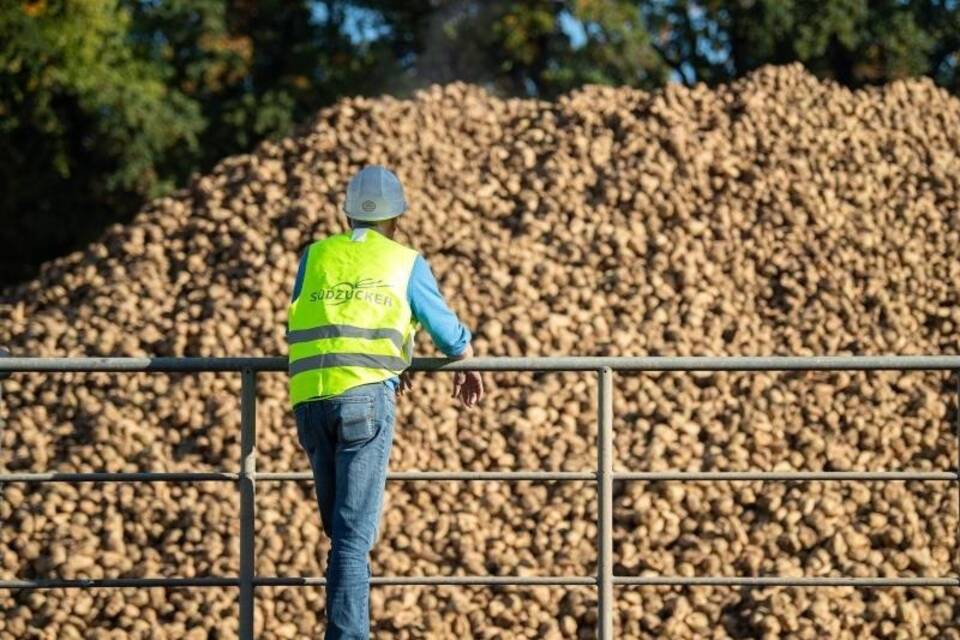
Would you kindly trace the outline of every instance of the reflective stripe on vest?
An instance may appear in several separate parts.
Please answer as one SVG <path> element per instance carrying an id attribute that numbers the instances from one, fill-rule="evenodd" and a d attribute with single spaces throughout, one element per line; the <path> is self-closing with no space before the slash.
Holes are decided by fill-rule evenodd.
<path id="1" fill-rule="evenodd" d="M 309 399 L 335 396 L 355 386 L 381 381 L 396 375 L 408 367 L 412 356 L 415 325 L 407 298 L 407 285 L 418 253 L 371 230 L 361 234 L 340 234 L 312 244 L 308 249 L 302 286 L 288 313 L 289 383 L 291 402 L 295 405 Z"/>
<path id="2" fill-rule="evenodd" d="M 371 339 L 379 339 L 383 338 L 391 340 L 401 351 L 404 347 L 404 337 L 402 333 L 394 329 L 370 329 L 348 325 L 329 325 L 294 331 L 287 333 L 287 344 L 293 344 L 326 338 L 341 337 L 350 337 Z"/>
<path id="3" fill-rule="evenodd" d="M 332 353 L 313 356 L 298 360 L 289 364 L 289 376 L 315 369 L 350 366 L 385 369 L 392 371 L 397 369 L 402 370 L 409 366 L 409 362 L 401 358 L 390 356 L 381 356 L 365 354 L 339 354 Z"/>

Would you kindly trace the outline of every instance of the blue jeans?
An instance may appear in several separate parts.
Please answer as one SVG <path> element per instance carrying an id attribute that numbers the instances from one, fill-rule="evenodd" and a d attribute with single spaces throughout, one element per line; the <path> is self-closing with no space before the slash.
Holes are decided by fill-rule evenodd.
<path id="1" fill-rule="evenodd" d="M 332 542 L 327 564 L 326 607 L 327 620 L 326 640 L 369 640 L 369 597 L 370 577 L 369 554 L 379 534 L 379 524 L 383 503 L 386 475 L 392 443 L 395 412 L 394 390 L 384 382 L 359 386 L 333 398 L 303 402 L 294 408 L 300 445 L 308 454 L 315 479 L 315 488 L 324 529 Z"/>

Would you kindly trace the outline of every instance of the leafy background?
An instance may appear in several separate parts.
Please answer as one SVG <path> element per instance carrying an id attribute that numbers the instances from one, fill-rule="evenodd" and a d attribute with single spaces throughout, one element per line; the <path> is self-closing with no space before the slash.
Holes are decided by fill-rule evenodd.
<path id="1" fill-rule="evenodd" d="M 171 191 L 225 156 L 248 150 L 261 139 L 282 136 L 317 110 L 344 95 L 403 95 L 430 84 L 460 80 L 480 84 L 497 94 L 551 98 L 587 83 L 656 88 L 668 83 L 725 82 L 762 65 L 799 61 L 816 74 L 855 87 L 923 73 L 954 93 L 960 90 L 960 11 L 957 0 L 747 0 L 719 1 L 533 0 L 529 1 L 409 0 L 383 1 L 245 0 L 11 0 L 0 4 L 0 273 L 0 286 L 31 278 L 44 261 L 84 245 L 108 224 L 127 221 L 144 201 Z"/>

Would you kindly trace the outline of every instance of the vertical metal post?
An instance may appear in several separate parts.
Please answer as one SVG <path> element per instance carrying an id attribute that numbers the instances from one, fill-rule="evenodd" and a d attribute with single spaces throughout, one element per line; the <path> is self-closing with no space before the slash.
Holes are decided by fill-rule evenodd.
<path id="1" fill-rule="evenodd" d="M 960 369 L 954 371 L 956 391 L 955 396 L 955 421 L 958 451 L 957 452 L 957 469 L 958 477 L 956 481 L 957 485 L 958 503 L 958 525 L 956 533 L 957 553 L 957 572 L 960 576 Z"/>
<path id="2" fill-rule="evenodd" d="M 597 569 L 598 601 L 598 625 L 597 636 L 598 640 L 612 640 L 614 636 L 613 621 L 614 600 L 613 587 L 613 373 L 611 368 L 605 367 L 599 371 L 598 386 L 598 470 L 597 474 L 598 490 L 598 565 Z"/>
<path id="3" fill-rule="evenodd" d="M 241 399 L 241 465 L 239 477 L 240 509 L 239 609 L 239 640 L 254 640 L 254 601 L 255 591 L 253 581 L 255 573 L 255 530 L 256 418 L 256 372 L 251 369 L 243 369 L 241 373 L 242 378 Z"/>
<path id="4" fill-rule="evenodd" d="M 9 372 L 0 372 L 0 403 L 2 403 L 2 381 L 5 379 L 10 377 L 11 373 Z M 2 445 L 3 433 L 6 425 L 4 420 L 0 417 L 0 445 Z M 10 352 L 4 348 L 0 348 L 0 358 L 6 357 L 10 357 Z M 0 481 L 0 498 L 2 498 L 2 493 L 3 483 Z"/>

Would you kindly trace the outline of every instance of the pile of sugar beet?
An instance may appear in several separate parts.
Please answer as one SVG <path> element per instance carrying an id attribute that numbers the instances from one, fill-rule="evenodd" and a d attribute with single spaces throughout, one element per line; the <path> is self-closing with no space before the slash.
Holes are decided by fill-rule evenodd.
<path id="1" fill-rule="evenodd" d="M 148 204 L 129 225 L 110 228 L 97 244 L 46 265 L 38 279 L 2 293 L 0 343 L 19 355 L 206 356 L 285 354 L 285 313 L 299 256 L 308 242 L 345 228 L 339 209 L 348 178 L 365 163 L 385 163 L 402 177 L 410 205 L 399 237 L 427 255 L 451 305 L 473 330 L 482 355 L 728 355 L 957 354 L 960 340 L 960 101 L 924 78 L 856 91 L 816 79 L 799 66 L 764 68 L 730 85 L 645 91 L 590 86 L 551 102 L 496 97 L 461 83 L 421 91 L 412 100 L 349 98 L 324 111 L 294 136 L 225 160 L 181 191 Z M 947 470 L 957 468 L 955 381 L 946 371 L 617 374 L 615 468 L 626 470 Z M 947 482 L 617 482 L 615 486 L 615 569 L 619 575 L 742 576 L 947 576 L 959 573 L 957 487 Z M 0 464 L 15 471 L 236 471 L 239 467 L 239 374 L 17 374 L 3 384 Z M 228 482 L 5 485 L 0 503 L 0 576 L 6 579 L 237 575 L 239 549 L 238 490 Z M 372 569 L 375 575 L 591 575 L 596 564 L 596 493 L 592 482 L 391 482 Z M 392 470 L 592 470 L 596 463 L 596 377 L 580 373 L 488 373 L 489 395 L 479 410 L 461 410 L 450 396 L 450 374 L 417 374 L 415 393 L 400 400 Z M 960 588 L 617 587 L 615 615 L 618 638 L 960 638 Z M 235 588 L 0 591 L 0 638 L 234 638 L 238 630 Z M 597 594 L 591 587 L 374 587 L 370 606 L 376 638 L 592 638 Z M 258 575 L 322 576 L 327 546 L 308 482 L 258 482 Z M 259 374 L 259 471 L 306 470 L 287 400 L 285 374 Z M 322 587 L 257 589 L 257 638 L 307 638 L 321 630 L 324 602 Z M 423 334 L 417 352 L 435 353 Z"/>

